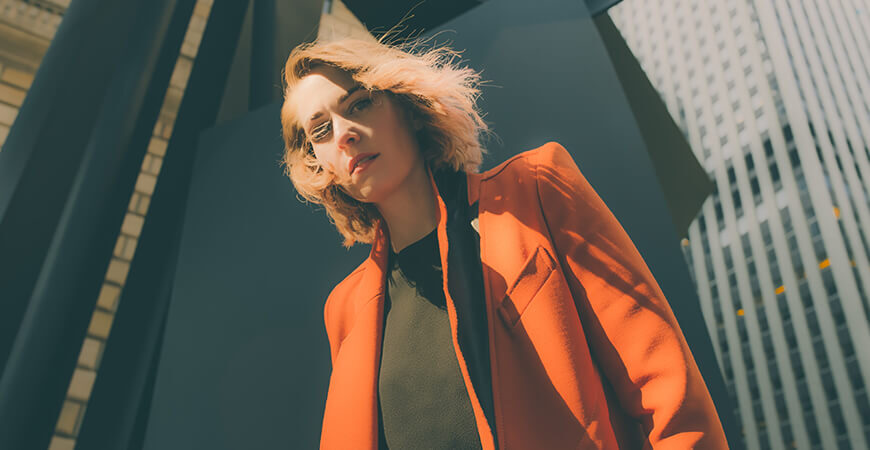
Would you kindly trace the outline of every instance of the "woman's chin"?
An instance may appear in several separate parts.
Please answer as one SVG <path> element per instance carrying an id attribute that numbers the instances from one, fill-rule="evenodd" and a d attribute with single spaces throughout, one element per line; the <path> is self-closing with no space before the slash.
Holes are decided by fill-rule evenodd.
<path id="1" fill-rule="evenodd" d="M 390 197 L 395 191 L 401 187 L 401 180 L 393 176 L 379 177 L 367 177 L 359 182 L 350 192 L 355 199 L 361 202 L 377 204 Z"/>
<path id="2" fill-rule="evenodd" d="M 379 196 L 378 190 L 373 186 L 366 184 L 357 189 L 352 192 L 352 197 L 361 202 L 366 203 L 377 203 Z"/>

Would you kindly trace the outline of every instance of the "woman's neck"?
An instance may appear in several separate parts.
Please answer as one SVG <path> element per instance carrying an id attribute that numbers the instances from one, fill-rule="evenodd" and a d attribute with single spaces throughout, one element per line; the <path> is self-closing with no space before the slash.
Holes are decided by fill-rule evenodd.
<path id="1" fill-rule="evenodd" d="M 419 164 L 411 173 L 402 185 L 388 198 L 377 204 L 377 208 L 384 219 L 388 227 L 392 249 L 397 253 L 409 245 L 428 235 L 437 225 L 437 205 L 434 192 L 425 165 Z"/>

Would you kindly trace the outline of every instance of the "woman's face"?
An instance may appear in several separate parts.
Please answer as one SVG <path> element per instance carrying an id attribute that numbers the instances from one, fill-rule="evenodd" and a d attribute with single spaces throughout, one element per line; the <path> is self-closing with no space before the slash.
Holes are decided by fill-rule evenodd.
<path id="1" fill-rule="evenodd" d="M 386 92 L 369 92 L 354 81 L 350 75 L 333 67 L 324 65 L 313 68 L 309 74 L 302 78 L 292 94 L 291 104 L 321 166 L 336 175 L 336 181 L 352 197 L 362 202 L 378 203 L 395 191 L 418 168 L 422 167 L 423 163 L 413 129 L 401 107 Z"/>

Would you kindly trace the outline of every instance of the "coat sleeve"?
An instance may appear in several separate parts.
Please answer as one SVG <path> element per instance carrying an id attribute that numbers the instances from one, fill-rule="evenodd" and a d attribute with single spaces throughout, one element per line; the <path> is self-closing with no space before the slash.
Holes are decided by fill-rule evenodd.
<path id="1" fill-rule="evenodd" d="M 647 443 L 644 448 L 669 449 L 703 448 L 708 449 L 727 448 L 724 432 L 706 386 L 670 307 L 657 283 L 634 245 L 622 227 L 584 177 L 568 152 L 558 144 L 550 143 L 543 148 L 534 167 L 543 214 L 576 305 L 591 351 L 614 389 L 623 410 L 641 423 Z"/>
<path id="2" fill-rule="evenodd" d="M 327 300 L 324 305 L 324 318 L 325 328 L 330 349 L 331 364 L 333 368 L 335 364 L 335 359 L 339 349 L 339 340 L 337 336 L 339 333 L 338 324 L 332 320 L 330 312 L 334 293 L 331 293 L 327 298 Z"/>

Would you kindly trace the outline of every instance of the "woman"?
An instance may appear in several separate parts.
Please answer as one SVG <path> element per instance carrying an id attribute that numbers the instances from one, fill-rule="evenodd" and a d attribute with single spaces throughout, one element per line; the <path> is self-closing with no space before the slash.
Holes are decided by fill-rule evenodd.
<path id="1" fill-rule="evenodd" d="M 555 142 L 524 152 L 483 173 L 476 173 L 484 153 L 479 140 L 487 129 L 476 108 L 479 75 L 454 63 L 457 55 L 444 47 L 431 49 L 352 40 L 299 46 L 291 53 L 285 68 L 285 100 L 281 111 L 287 172 L 303 199 L 321 204 L 349 247 L 358 242 L 373 244 L 368 258 L 331 291 L 324 311 L 333 367 L 323 421 L 321 448 L 472 448 L 495 449 L 727 448 L 721 425 L 705 385 L 677 323 L 661 291 L 628 236 L 580 172 L 569 153 Z"/>

